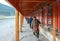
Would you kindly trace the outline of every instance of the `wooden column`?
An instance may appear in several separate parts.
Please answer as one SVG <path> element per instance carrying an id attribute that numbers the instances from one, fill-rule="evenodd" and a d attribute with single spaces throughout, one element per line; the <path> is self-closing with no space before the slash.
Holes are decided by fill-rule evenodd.
<path id="1" fill-rule="evenodd" d="M 56 41 L 56 7 L 54 3 L 53 8 L 53 41 Z"/>
<path id="2" fill-rule="evenodd" d="M 60 32 L 60 3 L 58 3 L 58 32 Z"/>
<path id="3" fill-rule="evenodd" d="M 45 13 L 45 23 L 48 27 L 48 6 L 46 6 Z"/>
<path id="4" fill-rule="evenodd" d="M 16 29 L 15 32 L 16 30 L 16 41 L 19 41 L 19 13 L 16 9 L 15 14 L 16 12 L 16 18 L 15 16 L 16 20 L 15 23 L 16 21 L 16 27 L 15 25 Z"/>
<path id="5" fill-rule="evenodd" d="M 55 23 L 56 25 L 55 20 L 55 14 L 53 14 L 53 38 L 54 40 L 52 41 L 56 41 L 56 30 Z"/>
<path id="6" fill-rule="evenodd" d="M 45 12 L 43 6 L 42 8 L 42 24 L 45 24 L 44 18 L 45 18 L 44 14 Z"/>
<path id="7" fill-rule="evenodd" d="M 21 14 L 20 15 L 20 32 L 22 32 L 22 28 L 24 16 Z"/>
<path id="8" fill-rule="evenodd" d="M 38 10 L 38 19 L 40 22 L 40 10 Z"/>
<path id="9" fill-rule="evenodd" d="M 40 14 L 40 18 L 41 26 L 39 27 L 42 27 L 42 9 L 41 7 L 39 12 Z"/>

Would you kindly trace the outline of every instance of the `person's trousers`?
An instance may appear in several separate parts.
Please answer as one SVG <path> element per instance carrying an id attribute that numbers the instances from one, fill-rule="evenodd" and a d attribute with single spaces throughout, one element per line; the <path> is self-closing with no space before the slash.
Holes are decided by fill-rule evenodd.
<path id="1" fill-rule="evenodd" d="M 35 35 L 38 39 L 39 37 L 39 31 L 35 32 L 32 33 Z"/>

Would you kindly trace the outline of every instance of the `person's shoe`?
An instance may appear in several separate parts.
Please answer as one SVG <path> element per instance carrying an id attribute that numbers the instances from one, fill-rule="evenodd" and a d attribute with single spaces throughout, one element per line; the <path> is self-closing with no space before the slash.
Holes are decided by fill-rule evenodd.
<path id="1" fill-rule="evenodd" d="M 37 41 L 41 41 L 38 37 Z"/>

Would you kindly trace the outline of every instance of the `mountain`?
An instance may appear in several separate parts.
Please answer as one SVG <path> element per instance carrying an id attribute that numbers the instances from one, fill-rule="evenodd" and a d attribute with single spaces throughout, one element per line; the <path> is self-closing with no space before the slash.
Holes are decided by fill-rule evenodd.
<path id="1" fill-rule="evenodd" d="M 0 15 L 8 16 L 12 16 L 15 15 L 15 9 L 13 8 L 0 3 Z"/>

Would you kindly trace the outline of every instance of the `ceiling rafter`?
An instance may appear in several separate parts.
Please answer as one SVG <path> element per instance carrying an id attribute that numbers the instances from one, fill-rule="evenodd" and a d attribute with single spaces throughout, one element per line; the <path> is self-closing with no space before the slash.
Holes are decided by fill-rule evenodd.
<path id="1" fill-rule="evenodd" d="M 24 16 L 27 16 L 27 15 L 29 16 L 33 14 L 31 12 L 33 12 L 39 9 L 41 7 L 41 5 L 43 3 L 45 4 L 44 2 L 47 2 L 51 4 L 53 2 L 57 0 L 8 0 L 18 11 L 21 12 L 21 14 L 23 14 Z M 47 4 L 47 3 L 46 3 Z"/>
<path id="2" fill-rule="evenodd" d="M 20 2 L 51 2 L 49 1 L 53 2 L 57 0 L 55 0 L 20 0 Z"/>

